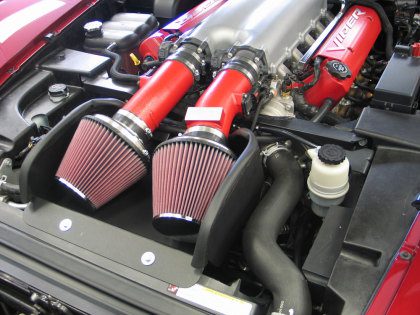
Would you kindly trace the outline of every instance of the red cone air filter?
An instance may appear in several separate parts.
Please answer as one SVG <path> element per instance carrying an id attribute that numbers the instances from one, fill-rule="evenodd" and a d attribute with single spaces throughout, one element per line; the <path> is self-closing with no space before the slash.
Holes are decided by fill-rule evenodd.
<path id="1" fill-rule="evenodd" d="M 146 174 L 147 157 L 143 153 L 144 148 L 142 142 L 109 117 L 98 115 L 94 116 L 87 116 L 82 119 L 75 133 L 56 174 L 57 178 L 79 196 L 88 201 L 93 208 L 99 208 L 136 182 Z"/>
<path id="2" fill-rule="evenodd" d="M 184 235 L 197 233 L 201 222 L 210 203 L 219 186 L 231 168 L 234 161 L 233 153 L 227 148 L 217 142 L 195 137 L 181 136 L 165 142 L 158 147 L 153 158 L 153 203 L 154 227 L 166 235 Z"/>

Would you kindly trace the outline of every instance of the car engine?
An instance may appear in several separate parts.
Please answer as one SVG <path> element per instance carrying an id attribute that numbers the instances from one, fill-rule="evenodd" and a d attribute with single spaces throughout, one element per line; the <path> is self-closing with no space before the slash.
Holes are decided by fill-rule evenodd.
<path id="1" fill-rule="evenodd" d="M 0 245 L 12 249 L 65 275 L 149 313 L 193 314 L 201 312 L 215 314 L 377 314 L 375 301 L 388 271 L 396 261 L 404 261 L 406 236 L 414 227 L 419 206 L 420 180 L 420 117 L 418 113 L 420 78 L 420 15 L 417 1 L 323 0 L 221 0 L 185 1 L 185 7 L 168 6 L 178 1 L 154 1 L 154 10 L 139 1 L 85 1 L 82 13 L 57 31 L 41 32 L 41 45 L 29 40 L 21 64 L 13 59 L 3 63 L 6 70 L 0 78 Z M 16 275 L 6 262 L 0 269 L 0 282 L 9 288 L 0 295 L 0 305 L 5 314 L 79 314 L 98 313 L 73 302 L 59 291 L 42 289 Z M 137 312 L 116 306 L 110 313 L 133 314 Z M 62 8 L 64 1 L 45 0 L 51 5 Z M 0 36 L 0 44 L 7 43 L 12 34 Z M 146 299 L 145 288 L 158 295 Z"/>

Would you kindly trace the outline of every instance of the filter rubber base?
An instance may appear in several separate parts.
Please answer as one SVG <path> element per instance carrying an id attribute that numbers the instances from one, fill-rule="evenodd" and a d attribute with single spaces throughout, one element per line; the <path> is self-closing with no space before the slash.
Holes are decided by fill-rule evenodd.
<path id="1" fill-rule="evenodd" d="M 183 216 L 179 214 L 166 213 L 168 214 L 161 214 L 153 218 L 153 225 L 157 230 L 163 234 L 172 236 L 175 235 L 193 235 L 198 233 L 200 227 L 200 223 L 196 220 L 190 217 Z"/>

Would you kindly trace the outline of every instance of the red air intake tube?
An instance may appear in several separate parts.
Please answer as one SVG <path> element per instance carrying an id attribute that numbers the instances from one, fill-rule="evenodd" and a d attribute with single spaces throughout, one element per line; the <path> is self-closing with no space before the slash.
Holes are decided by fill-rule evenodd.
<path id="1" fill-rule="evenodd" d="M 161 66 L 156 72 L 130 99 L 122 109 L 132 113 L 139 118 L 153 131 L 158 127 L 160 123 L 193 85 L 194 81 L 194 77 L 190 69 L 182 62 L 175 60 L 169 60 L 164 63 Z"/>
<path id="2" fill-rule="evenodd" d="M 233 120 L 237 115 L 242 113 L 242 96 L 251 90 L 252 86 L 250 80 L 240 71 L 232 69 L 226 69 L 217 75 L 214 81 L 202 95 L 196 104 L 193 110 L 194 112 L 195 119 L 187 114 L 186 120 L 188 129 L 195 126 L 205 126 L 216 129 L 222 132 L 225 137 L 228 137 Z M 206 117 L 207 108 L 220 108 L 219 117 L 215 117 L 209 120 Z"/>
<path id="3" fill-rule="evenodd" d="M 336 103 L 340 101 L 349 91 L 355 79 L 364 63 L 378 36 L 381 31 L 381 22 L 380 18 L 374 9 L 362 6 L 352 6 L 346 13 L 317 53 L 314 56 L 314 58 L 320 57 L 324 58 L 320 69 L 321 73 L 318 82 L 303 94 L 308 104 L 320 107 L 327 98 L 331 99 Z M 304 83 L 312 82 L 315 76 L 310 76 Z"/>
<path id="4" fill-rule="evenodd" d="M 234 163 L 235 155 L 225 145 L 235 115 L 242 113 L 242 96 L 253 88 L 250 79 L 241 72 L 234 69 L 225 69 L 220 73 L 202 95 L 194 108 L 190 108 L 186 118 L 188 128 L 186 134 L 163 143 L 156 149 L 153 159 L 153 203 L 154 227 L 166 235 L 190 235 L 198 232 L 200 224 L 213 197 Z"/>
<path id="5" fill-rule="evenodd" d="M 150 158 L 147 149 L 147 142 L 152 132 L 192 86 L 194 82 L 193 72 L 181 61 L 173 60 L 167 60 L 155 73 L 135 94 L 122 109 L 115 114 L 112 119 L 104 115 L 87 116 L 83 118 L 71 142 L 57 171 L 56 176 L 60 181 L 78 196 L 83 198 L 92 208 L 97 209 L 114 198 L 123 191 L 146 175 Z"/>

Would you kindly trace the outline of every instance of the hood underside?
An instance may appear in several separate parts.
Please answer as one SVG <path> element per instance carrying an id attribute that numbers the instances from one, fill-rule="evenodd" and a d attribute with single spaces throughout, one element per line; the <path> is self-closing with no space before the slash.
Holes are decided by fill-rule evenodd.
<path id="1" fill-rule="evenodd" d="M 11 76 L 34 54 L 48 42 L 46 36 L 50 37 L 50 34 L 57 35 L 69 24 L 76 18 L 97 2 L 97 0 L 31 0 L 23 1 L 4 0 L 0 2 L 0 86 Z"/>

